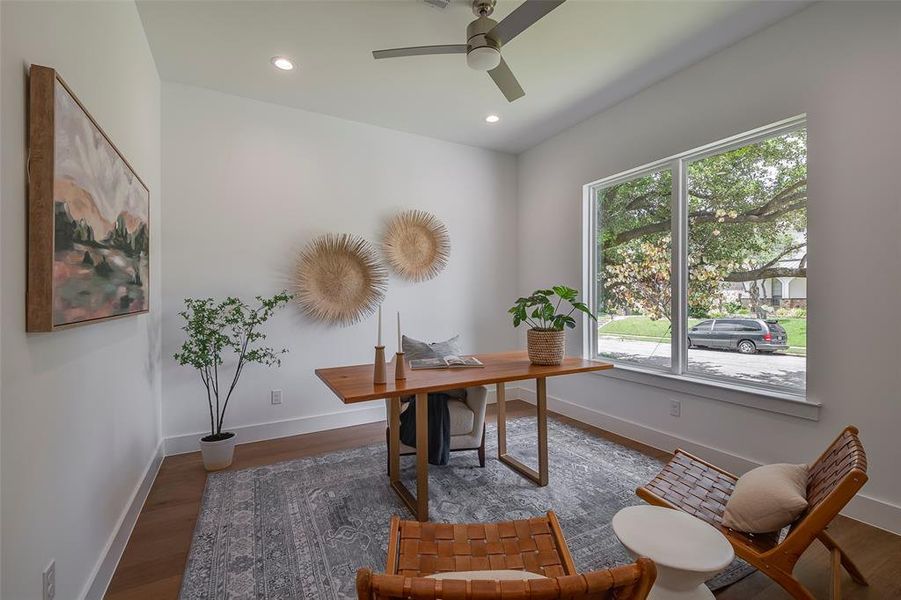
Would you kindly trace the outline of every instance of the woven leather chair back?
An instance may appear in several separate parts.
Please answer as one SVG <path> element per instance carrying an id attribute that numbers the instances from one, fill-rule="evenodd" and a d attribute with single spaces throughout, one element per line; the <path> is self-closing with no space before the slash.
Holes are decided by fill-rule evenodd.
<path id="1" fill-rule="evenodd" d="M 507 581 L 470 581 L 375 574 L 369 569 L 359 569 L 357 576 L 358 600 L 555 600 L 563 598 L 574 600 L 645 600 L 656 576 L 656 568 L 652 561 L 642 557 L 632 564 L 581 574 L 542 579 Z"/>
<path id="2" fill-rule="evenodd" d="M 807 495 L 809 505 L 805 513 L 791 525 L 789 532 L 785 538 L 779 545 L 780 551 L 794 563 L 815 538 L 822 535 L 825 528 L 867 482 L 867 464 L 866 455 L 856 427 L 848 426 L 829 447 L 809 468 Z"/>
<path id="3" fill-rule="evenodd" d="M 827 498 L 845 479 L 855 469 L 865 474 L 867 470 L 867 460 L 864 448 L 858 436 L 858 430 L 854 427 L 848 427 L 842 433 L 823 454 L 810 467 L 808 479 L 807 496 L 810 510 L 812 510 Z"/>

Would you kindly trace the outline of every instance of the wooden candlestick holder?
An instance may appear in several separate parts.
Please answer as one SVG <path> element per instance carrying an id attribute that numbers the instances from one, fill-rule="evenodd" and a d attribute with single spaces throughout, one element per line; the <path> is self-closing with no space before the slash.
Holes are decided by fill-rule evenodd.
<path id="1" fill-rule="evenodd" d="M 373 382 L 376 384 L 383 384 L 387 383 L 386 369 L 385 350 L 385 346 L 375 346 L 375 354 L 374 367 Z"/>
<path id="2" fill-rule="evenodd" d="M 395 380 L 406 380 L 406 367 L 403 352 L 397 352 L 395 359 Z"/>

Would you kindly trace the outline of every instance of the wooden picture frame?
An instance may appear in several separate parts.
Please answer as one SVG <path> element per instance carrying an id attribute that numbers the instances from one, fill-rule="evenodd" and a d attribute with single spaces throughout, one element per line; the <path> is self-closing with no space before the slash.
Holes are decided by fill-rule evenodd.
<path id="1" fill-rule="evenodd" d="M 28 157 L 27 161 L 28 197 L 28 228 L 26 332 L 45 332 L 150 312 L 150 190 L 122 154 L 54 69 L 32 64 L 29 79 Z"/>

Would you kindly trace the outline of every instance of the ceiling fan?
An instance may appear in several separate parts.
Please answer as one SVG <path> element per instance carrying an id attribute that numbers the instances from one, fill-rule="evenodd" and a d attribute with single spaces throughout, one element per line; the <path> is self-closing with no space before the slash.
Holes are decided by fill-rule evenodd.
<path id="1" fill-rule="evenodd" d="M 425 55 L 446 54 L 466 54 L 467 65 L 476 70 L 487 72 L 510 103 L 526 94 L 501 55 L 501 47 L 513 39 L 561 4 L 565 0 L 526 0 L 499 23 L 489 17 L 493 12 L 497 0 L 472 0 L 472 9 L 477 18 L 467 26 L 467 44 L 438 45 L 400 48 L 372 51 L 373 57 L 378 59 Z"/>

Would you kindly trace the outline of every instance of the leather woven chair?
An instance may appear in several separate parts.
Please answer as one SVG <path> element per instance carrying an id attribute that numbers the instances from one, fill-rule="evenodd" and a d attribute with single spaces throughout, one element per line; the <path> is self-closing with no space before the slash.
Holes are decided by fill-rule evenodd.
<path id="1" fill-rule="evenodd" d="M 572 600 L 641 600 L 647 597 L 656 575 L 655 563 L 646 558 L 639 558 L 635 563 L 583 574 L 577 574 L 554 512 L 548 512 L 546 517 L 492 524 L 443 524 L 402 521 L 396 516 L 391 519 L 386 574 L 375 574 L 369 569 L 359 569 L 356 585 L 359 600 L 552 600 L 565 598 Z M 485 579 L 477 579 L 473 571 L 485 571 Z M 520 573 L 539 578 L 510 578 Z M 442 573 L 441 580 L 427 576 Z M 453 579 L 454 573 L 460 573 L 461 579 Z M 462 570 L 470 572 L 464 580 Z"/>
<path id="2" fill-rule="evenodd" d="M 827 532 L 826 527 L 867 481 L 867 458 L 856 427 L 848 426 L 817 460 L 810 465 L 807 490 L 808 508 L 790 527 L 785 537 L 780 541 L 780 532 L 765 534 L 751 534 L 735 531 L 723 526 L 722 519 L 726 504 L 734 489 L 736 476 L 681 450 L 676 451 L 673 458 L 653 480 L 636 491 L 637 495 L 651 504 L 685 511 L 717 527 L 733 545 L 736 554 L 771 578 L 796 599 L 814 600 L 814 596 L 791 574 L 802 553 L 818 539 L 832 555 L 832 599 L 840 599 L 840 578 L 842 565 L 857 584 L 867 585 L 866 580 L 858 568 Z"/>
<path id="3" fill-rule="evenodd" d="M 450 445 L 451 452 L 470 450 L 477 450 L 480 467 L 485 467 L 485 418 L 487 402 L 487 389 L 483 386 L 465 388 L 465 400 L 448 400 L 448 407 L 450 414 L 450 426 L 451 430 Z M 415 454 L 417 449 L 400 443 L 400 455 L 406 455 Z M 388 443 L 389 431 L 386 427 L 386 446 Z M 386 411 L 391 409 L 386 399 Z M 410 402 L 401 409 L 405 410 L 410 406 Z"/>

